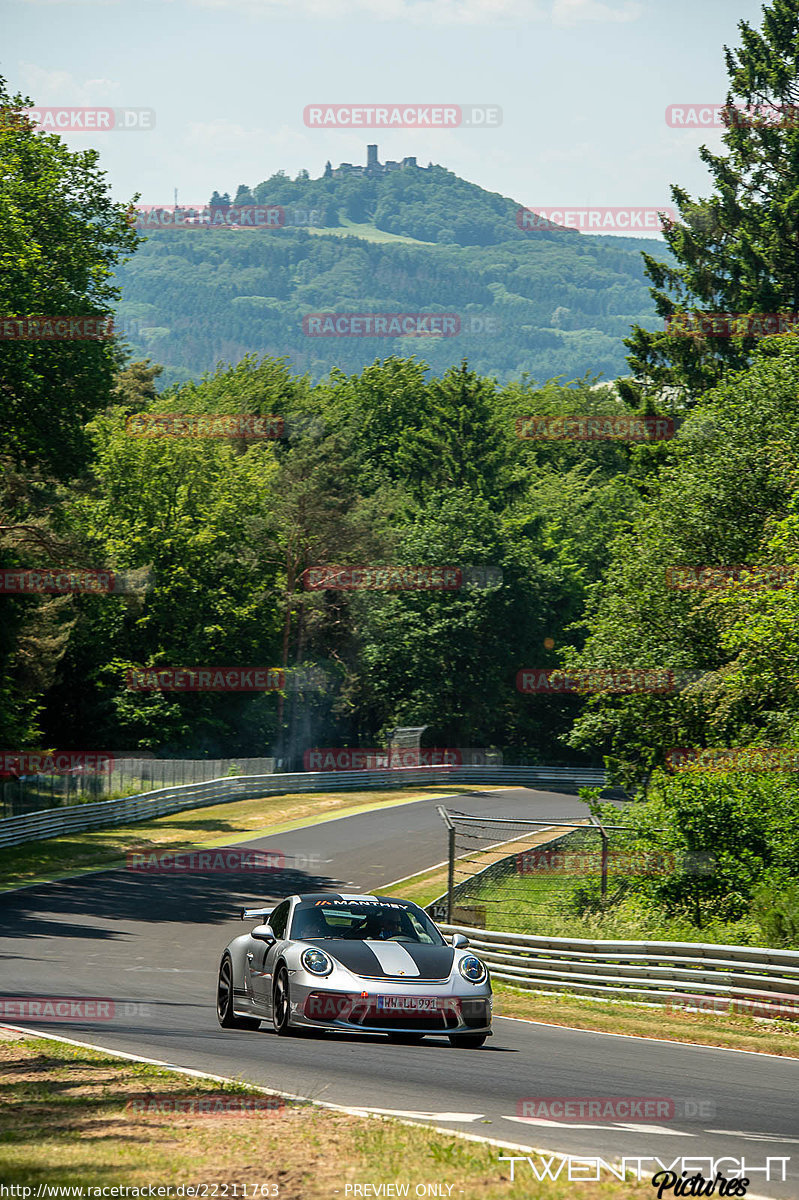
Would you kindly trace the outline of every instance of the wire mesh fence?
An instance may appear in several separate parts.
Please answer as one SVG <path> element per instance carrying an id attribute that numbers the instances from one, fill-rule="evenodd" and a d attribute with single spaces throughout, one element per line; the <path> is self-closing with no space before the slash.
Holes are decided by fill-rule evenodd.
<path id="1" fill-rule="evenodd" d="M 200 783 L 229 776 L 272 774 L 276 761 L 272 758 L 230 758 L 214 760 L 108 758 L 101 770 L 90 770 L 80 767 L 64 772 L 53 771 L 0 779 L 0 817 L 8 817 L 116 797 L 134 795 L 162 788 Z"/>
<path id="2" fill-rule="evenodd" d="M 474 816 L 440 808 L 449 835 L 448 890 L 430 909 L 435 919 L 489 929 L 533 933 L 554 928 L 559 920 L 577 918 L 612 904 L 643 877 L 671 873 L 675 868 L 674 856 L 659 849 L 643 849 L 631 828 L 596 823 L 589 818 L 564 823 Z"/>

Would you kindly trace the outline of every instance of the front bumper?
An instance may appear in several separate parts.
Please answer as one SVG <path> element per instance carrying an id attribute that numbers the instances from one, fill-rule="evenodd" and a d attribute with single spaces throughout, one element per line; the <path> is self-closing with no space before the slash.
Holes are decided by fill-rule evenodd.
<path id="1" fill-rule="evenodd" d="M 360 990 L 331 986 L 329 980 L 322 978 L 311 981 L 298 974 L 291 981 L 291 1020 L 294 1025 L 320 1029 L 326 1028 L 354 1032 L 440 1034 L 491 1033 L 492 1001 L 490 986 L 486 983 L 470 989 L 469 993 L 455 991 L 452 983 L 412 985 L 390 981 L 363 981 L 366 985 Z M 421 1004 L 419 1008 L 406 1008 L 405 1001 Z"/>

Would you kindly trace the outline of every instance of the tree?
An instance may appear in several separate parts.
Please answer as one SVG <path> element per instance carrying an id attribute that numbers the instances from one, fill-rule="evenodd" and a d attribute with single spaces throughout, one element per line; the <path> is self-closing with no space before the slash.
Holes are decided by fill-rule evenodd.
<path id="1" fill-rule="evenodd" d="M 625 667 L 642 666 L 692 670 L 703 678 L 673 695 L 592 696 L 571 737 L 572 746 L 604 748 L 629 781 L 661 762 L 667 749 L 696 745 L 746 745 L 759 739 L 781 741 L 797 724 L 795 648 L 796 600 L 790 582 L 775 592 L 731 583 L 729 589 L 684 589 L 669 586 L 668 568 L 730 566 L 744 563 L 795 562 L 793 520 L 799 489 L 799 413 L 795 399 L 799 386 L 799 339 L 770 338 L 761 343 L 751 368 L 726 378 L 702 400 L 681 429 L 672 458 L 654 487 L 610 546 L 610 561 L 583 618 L 589 634 L 584 651 L 566 655 L 569 666 Z"/>
<path id="2" fill-rule="evenodd" d="M 112 317 L 112 304 L 121 294 L 110 278 L 121 255 L 133 252 L 140 239 L 128 221 L 128 205 L 112 203 L 96 150 L 70 152 L 58 136 L 38 133 L 20 111 L 32 103 L 21 95 L 9 96 L 0 77 L 0 214 L 0 310 L 4 317 L 60 316 Z M 35 467 L 64 480 L 85 465 L 88 449 L 82 426 L 107 403 L 116 367 L 113 339 L 93 340 L 0 340 L 0 452 L 19 466 Z"/>
<path id="3" fill-rule="evenodd" d="M 799 44 L 799 0 L 774 0 L 763 9 L 763 27 L 759 32 L 744 21 L 738 23 L 743 45 L 736 52 L 724 47 L 730 84 L 726 104 L 725 154 L 716 155 L 703 145 L 699 154 L 714 179 L 715 191 L 709 198 L 693 200 L 682 187 L 672 186 L 671 194 L 682 220 L 666 224 L 664 236 L 679 265 L 669 266 L 644 253 L 647 274 L 655 286 L 651 290 L 659 316 L 666 320 L 676 313 L 799 313 L 799 74 L 796 49 Z M 636 403 L 662 394 L 664 389 L 676 388 L 684 404 L 690 404 L 727 371 L 747 365 L 758 339 L 751 336 L 712 336 L 647 331 L 637 325 L 626 343 L 635 382 L 622 385 L 626 398 Z"/>

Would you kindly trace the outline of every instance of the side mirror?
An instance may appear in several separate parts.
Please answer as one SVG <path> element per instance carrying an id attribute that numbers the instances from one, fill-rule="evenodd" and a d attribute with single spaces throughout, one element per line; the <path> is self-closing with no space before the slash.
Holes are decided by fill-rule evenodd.
<path id="1" fill-rule="evenodd" d="M 274 932 L 270 926 L 263 924 L 257 926 L 250 931 L 250 936 L 269 945 L 274 944 L 277 940 Z"/>
<path id="2" fill-rule="evenodd" d="M 452 943 L 453 948 L 458 949 L 464 948 L 470 946 L 470 941 L 465 935 L 456 933 L 452 937 Z"/>

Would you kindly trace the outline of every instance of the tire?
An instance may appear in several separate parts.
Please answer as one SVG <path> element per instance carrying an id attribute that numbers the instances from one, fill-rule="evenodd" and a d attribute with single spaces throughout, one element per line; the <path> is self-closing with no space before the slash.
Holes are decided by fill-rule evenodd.
<path id="1" fill-rule="evenodd" d="M 488 1034 L 482 1033 L 480 1034 L 455 1034 L 449 1035 L 449 1040 L 452 1046 L 456 1048 L 467 1049 L 477 1049 L 483 1046 L 487 1038 Z"/>
<path id="2" fill-rule="evenodd" d="M 402 1044 L 420 1044 L 425 1035 L 411 1032 L 393 1032 L 387 1034 L 388 1040 L 395 1043 Z"/>
<path id="3" fill-rule="evenodd" d="M 288 975 L 285 966 L 281 966 L 276 975 L 273 990 L 272 1020 L 275 1033 L 279 1036 L 293 1036 L 296 1032 L 290 1023 L 290 995 Z"/>
<path id="4" fill-rule="evenodd" d="M 229 954 L 225 954 L 220 965 L 217 988 L 217 1015 L 220 1026 L 224 1028 L 232 1028 L 254 1030 L 260 1028 L 260 1020 L 255 1018 L 242 1017 L 235 1015 L 233 1005 L 233 969 L 232 960 Z"/>

